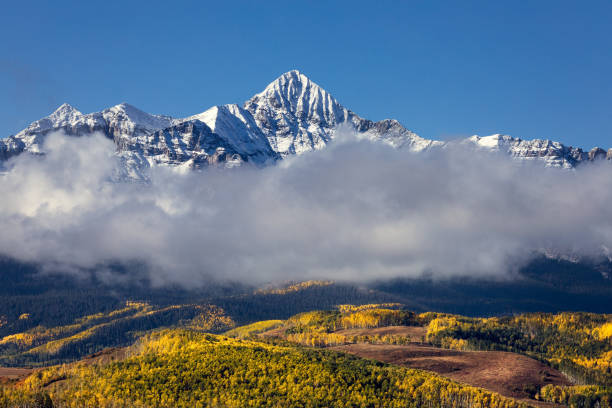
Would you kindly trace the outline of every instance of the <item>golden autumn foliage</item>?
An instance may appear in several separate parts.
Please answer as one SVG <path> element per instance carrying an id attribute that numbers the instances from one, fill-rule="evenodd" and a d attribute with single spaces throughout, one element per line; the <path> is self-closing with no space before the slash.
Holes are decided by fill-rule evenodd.
<path id="1" fill-rule="evenodd" d="M 335 283 L 332 281 L 308 280 L 310 281 L 306 281 L 288 285 L 288 286 L 282 288 L 266 289 L 260 289 L 256 291 L 256 293 L 269 294 L 274 294 L 283 295 L 304 290 L 309 288 L 316 287 L 329 286 Z"/>
<path id="2" fill-rule="evenodd" d="M 417 315 L 413 312 L 402 310 L 397 310 L 382 308 L 356 308 L 356 310 L 347 307 L 343 307 L 338 311 L 315 311 L 302 313 L 291 317 L 286 322 L 286 326 L 296 332 L 307 330 L 308 331 L 330 332 L 341 329 L 364 328 L 372 328 L 396 325 L 420 325 Z"/>
<path id="3" fill-rule="evenodd" d="M 612 337 L 612 322 L 606 322 L 600 326 L 593 329 L 592 331 L 593 335 L 597 337 L 598 339 L 603 340 L 608 339 Z"/>
<path id="4" fill-rule="evenodd" d="M 349 304 L 337 305 L 336 307 L 340 312 L 344 314 L 346 313 L 357 312 L 372 309 L 399 309 L 404 306 L 400 303 L 381 303 L 377 304 L 373 304 L 353 305 Z"/>
<path id="5" fill-rule="evenodd" d="M 608 408 L 612 407 L 612 387 L 590 386 L 562 386 L 549 384 L 543 387 L 535 397 L 542 401 L 566 405 L 572 408 L 587 407 L 596 406 L 600 408 Z"/>
<path id="6" fill-rule="evenodd" d="M 430 320 L 427 330 L 427 340 L 434 344 L 442 347 L 478 350 L 505 350 L 525 354 L 547 362 L 551 365 L 560 369 L 576 382 L 606 385 L 612 385 L 612 338 L 609 332 L 612 325 L 612 315 L 585 313 L 566 313 L 554 314 L 536 313 L 509 317 L 475 318 L 447 315 L 429 315 Z"/>
<path id="7" fill-rule="evenodd" d="M 186 326 L 191 329 L 201 331 L 218 333 L 229 329 L 235 326 L 235 323 L 230 316 L 228 316 L 222 308 L 214 305 L 203 305 L 196 307 L 199 309 L 200 313 L 191 320 Z"/>
<path id="8" fill-rule="evenodd" d="M 229 337 L 242 338 L 242 339 L 249 338 L 255 335 L 280 327 L 284 324 L 284 320 L 267 320 L 253 323 L 248 325 L 237 327 L 226 332 L 223 334 Z"/>
<path id="9" fill-rule="evenodd" d="M 298 333 L 290 333 L 285 336 L 286 340 L 295 343 L 306 346 L 317 347 L 330 347 L 347 344 L 363 343 L 376 344 L 391 344 L 398 345 L 407 344 L 412 340 L 408 337 L 396 335 L 347 335 L 333 332 L 331 333 L 312 331 L 305 331 Z"/>
<path id="10" fill-rule="evenodd" d="M 42 326 L 38 326 L 23 333 L 18 333 L 6 336 L 0 340 L 0 346 L 9 346 L 13 345 L 22 350 L 26 348 L 35 347 L 51 341 L 75 335 L 80 332 L 84 331 L 96 324 L 102 324 L 114 319 L 138 313 L 152 310 L 152 307 L 146 303 L 130 302 L 126 302 L 126 307 L 107 313 L 100 313 L 89 315 L 76 319 L 73 324 L 48 328 Z"/>
<path id="11" fill-rule="evenodd" d="M 130 407 L 369 407 L 400 407 L 513 408 L 524 407 L 524 404 L 481 389 L 460 384 L 423 371 L 391 366 L 339 353 L 322 350 L 287 347 L 179 330 L 168 330 L 148 335 L 130 348 L 129 357 L 121 361 L 103 364 L 79 364 L 69 367 L 50 368 L 31 376 L 19 390 L 5 388 L 0 394 L 0 407 L 5 408 L 15 401 L 41 395 L 42 387 L 56 408 L 73 407 L 97 407 L 101 408 Z"/>
<path id="12" fill-rule="evenodd" d="M 432 312 L 417 314 L 402 309 L 399 304 L 339 305 L 336 309 L 301 313 L 284 320 L 266 320 L 235 328 L 233 319 L 216 305 L 177 305 L 161 307 L 129 302 L 123 309 L 81 317 L 70 325 L 53 328 L 40 327 L 0 339 L 0 350 L 17 349 L 20 353 L 55 358 L 78 344 L 101 346 L 100 333 L 114 335 L 126 329 L 113 331 L 116 324 L 125 324 L 139 329 L 138 340 L 120 361 L 76 364 L 43 369 L 30 376 L 18 387 L 0 386 L 0 408 L 17 407 L 34 408 L 53 401 L 56 408 L 73 407 L 287 407 L 463 407 L 467 408 L 516 407 L 524 405 L 490 392 L 452 382 L 431 373 L 388 365 L 316 348 L 353 343 L 405 344 L 418 339 L 410 339 L 407 335 L 371 333 L 399 333 L 387 330 L 360 330 L 392 326 L 426 326 L 426 341 L 436 346 L 460 350 L 506 350 L 533 357 L 563 371 L 576 382 L 595 385 L 561 386 L 544 386 L 536 395 L 539 400 L 576 407 L 609 408 L 612 379 L 612 316 L 586 313 L 534 314 L 501 317 L 475 318 Z M 149 332 L 165 322 L 180 322 L 171 326 L 190 328 Z M 272 330 L 284 340 L 266 340 L 257 336 Z M 226 336 L 197 333 L 227 330 Z"/>
<path id="13" fill-rule="evenodd" d="M 345 313 L 341 316 L 339 324 L 343 329 L 358 328 L 370 328 L 399 325 L 416 325 L 417 323 L 416 315 L 412 312 L 401 310 L 397 310 L 377 308 L 378 309 L 367 309 L 349 313 Z"/>
<path id="14" fill-rule="evenodd" d="M 72 361 L 110 346 L 122 346 L 131 344 L 140 335 L 146 331 L 162 327 L 188 327 L 194 330 L 219 333 L 236 325 L 232 319 L 218 306 L 206 304 L 173 305 L 161 307 L 142 302 L 127 301 L 122 308 L 105 313 L 98 313 L 78 318 L 71 324 L 49 328 L 38 326 L 22 333 L 11 334 L 0 339 L 0 365 L 30 365 L 37 366 Z"/>

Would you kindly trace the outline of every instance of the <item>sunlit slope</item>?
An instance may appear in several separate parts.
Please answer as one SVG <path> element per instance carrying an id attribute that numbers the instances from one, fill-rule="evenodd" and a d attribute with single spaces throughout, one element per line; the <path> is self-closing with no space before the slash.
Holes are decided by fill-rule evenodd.
<path id="1" fill-rule="evenodd" d="M 307 312 L 293 316 L 280 324 L 276 322 L 267 332 L 260 330 L 270 323 L 262 322 L 234 329 L 226 334 L 244 338 L 277 338 L 303 345 L 319 347 L 330 347 L 365 357 L 412 367 L 428 369 L 459 380 L 496 390 L 508 396 L 516 396 L 583 407 L 609 407 L 612 400 L 612 348 L 610 331 L 612 316 L 588 313 L 530 314 L 496 318 L 473 318 L 456 315 L 431 312 L 417 314 L 406 310 L 389 309 L 389 305 L 367 305 L 357 306 L 343 305 L 334 310 Z"/>
<path id="2" fill-rule="evenodd" d="M 226 315 L 222 309 L 212 305 L 201 305 L 193 304 L 158 307 L 143 302 L 127 302 L 124 307 L 107 313 L 99 313 L 76 319 L 72 324 L 48 328 L 43 326 L 38 326 L 24 332 L 9 335 L 0 339 L 0 365 L 25 365 L 34 366 L 55 364 L 74 360 L 108 347 L 127 346 L 148 331 L 163 327 L 183 327 L 206 332 L 221 332 L 235 325 L 232 319 Z"/>
<path id="3" fill-rule="evenodd" d="M 421 407 L 425 404 L 429 407 L 453 406 L 458 407 L 517 407 L 525 405 L 484 390 L 459 384 L 426 372 L 391 366 L 325 350 L 288 347 L 179 330 L 169 330 L 149 335 L 130 348 L 126 360 L 102 364 L 78 364 L 71 367 L 60 367 L 47 369 L 27 379 L 24 387 L 32 391 L 42 390 L 49 395 L 55 406 L 78 407 L 108 407 L 125 406 L 148 407 Z"/>

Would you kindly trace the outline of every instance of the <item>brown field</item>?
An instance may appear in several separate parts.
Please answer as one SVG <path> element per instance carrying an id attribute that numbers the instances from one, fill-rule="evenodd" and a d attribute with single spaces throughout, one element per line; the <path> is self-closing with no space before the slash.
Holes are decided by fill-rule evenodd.
<path id="1" fill-rule="evenodd" d="M 18 380 L 24 378 L 34 371 L 33 369 L 23 368 L 0 367 L 0 382 L 5 382 L 9 380 Z"/>
<path id="2" fill-rule="evenodd" d="M 381 336 L 388 335 L 405 336 L 410 338 L 412 342 L 420 342 L 422 338 L 426 333 L 426 327 L 410 326 L 386 326 L 388 327 L 370 328 L 362 329 L 358 328 L 352 329 L 345 329 L 336 331 L 333 333 L 349 336 L 357 336 L 368 335 L 372 336 L 377 335 Z M 281 327 L 269 330 L 258 335 L 259 336 L 265 338 L 275 337 L 284 338 L 285 327 Z"/>
<path id="3" fill-rule="evenodd" d="M 273 329 L 257 334 L 258 337 L 265 338 L 284 338 L 284 335 L 286 328 L 282 326 L 281 327 L 274 329 Z"/>
<path id="4" fill-rule="evenodd" d="M 359 343 L 330 347 L 330 349 L 384 362 L 434 372 L 459 382 L 490 390 L 511 398 L 519 399 L 539 407 L 556 407 L 556 404 L 546 403 L 530 399 L 532 395 L 543 386 L 547 384 L 572 385 L 562 373 L 531 358 L 514 353 L 494 351 L 461 351 L 438 348 L 420 343 L 422 338 L 426 335 L 426 328 L 413 326 L 389 326 L 377 328 L 339 330 L 333 333 L 349 336 L 379 336 L 392 335 L 410 337 L 411 343 L 404 345 Z M 281 327 L 260 334 L 261 337 L 276 337 L 283 338 L 285 329 Z"/>
<path id="5" fill-rule="evenodd" d="M 381 336 L 390 335 L 402 336 L 409 337 L 412 342 L 420 342 L 422 338 L 426 335 L 426 327 L 412 326 L 388 326 L 386 327 L 364 329 L 347 329 L 336 331 L 335 333 L 348 336 L 357 336 L 368 335 L 372 336 L 377 335 Z"/>
<path id="6" fill-rule="evenodd" d="M 107 348 L 95 353 L 82 358 L 78 363 L 93 364 L 106 364 L 115 361 L 121 360 L 127 358 L 127 347 L 113 347 L 111 348 Z"/>
<path id="7" fill-rule="evenodd" d="M 358 344 L 350 344 L 341 346 L 332 347 L 332 349 L 379 361 L 436 372 L 457 381 L 497 392 L 502 395 L 514 398 L 525 399 L 530 397 L 529 388 L 535 389 L 547 384 L 569 385 L 570 383 L 562 373 L 528 357 L 508 352 L 487 351 L 479 352 L 449 350 L 416 344 L 402 345 Z"/>

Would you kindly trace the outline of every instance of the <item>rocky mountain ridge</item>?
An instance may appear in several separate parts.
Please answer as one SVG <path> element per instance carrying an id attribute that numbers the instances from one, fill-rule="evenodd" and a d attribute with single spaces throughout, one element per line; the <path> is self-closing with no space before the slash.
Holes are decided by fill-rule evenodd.
<path id="1" fill-rule="evenodd" d="M 416 152 L 447 146 L 447 142 L 425 139 L 407 129 L 396 120 L 388 119 L 376 122 L 362 118 L 342 105 L 326 91 L 296 69 L 282 75 L 241 106 L 234 104 L 213 107 L 199 114 L 179 119 L 161 115 L 151 115 L 125 103 L 97 112 L 85 114 L 65 103 L 49 116 L 34 122 L 16 135 L 0 140 L 0 160 L 5 160 L 21 153 L 42 154 L 45 135 L 59 130 L 74 137 L 99 132 L 115 142 L 118 155 L 125 167 L 123 174 L 129 178 L 141 178 L 148 167 L 161 165 L 180 166 L 197 169 L 213 165 L 230 167 L 249 162 L 259 166 L 272 163 L 287 157 L 325 148 L 335 137 L 339 127 L 343 127 L 369 139 L 386 143 L 394 147 Z M 612 158 L 612 150 L 594 149 L 588 152 L 550 140 L 526 140 L 498 134 L 484 137 L 475 136 L 462 140 L 461 143 L 489 151 L 502 152 L 519 159 L 540 160 L 550 167 L 573 168 L 581 163 Z"/>

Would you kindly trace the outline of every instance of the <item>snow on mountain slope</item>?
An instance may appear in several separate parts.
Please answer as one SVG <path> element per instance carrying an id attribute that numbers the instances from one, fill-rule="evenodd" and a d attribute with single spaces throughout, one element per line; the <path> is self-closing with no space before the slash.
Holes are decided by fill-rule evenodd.
<path id="1" fill-rule="evenodd" d="M 64 103 L 48 116 L 32 123 L 24 130 L 17 135 L 18 136 L 27 134 L 40 133 L 63 126 L 70 126 L 79 120 L 83 115 L 82 113 L 67 103 Z"/>
<path id="2" fill-rule="evenodd" d="M 121 151 L 128 151 L 140 155 L 146 159 L 150 165 L 179 165 L 189 168 L 200 168 L 208 165 L 224 163 L 240 163 L 246 160 L 226 141 L 221 137 L 213 132 L 210 127 L 200 120 L 188 120 L 166 128 L 144 135 L 133 138 L 123 147 Z"/>
<path id="3" fill-rule="evenodd" d="M 282 75 L 245 103 L 243 107 L 233 104 L 213 107 L 199 114 L 181 119 L 160 115 L 151 115 L 125 103 L 97 112 L 84 114 L 65 103 L 50 115 L 33 123 L 16 135 L 0 140 L 0 161 L 24 152 L 39 154 L 46 134 L 53 131 L 62 131 L 69 135 L 78 136 L 100 132 L 115 142 L 119 160 L 125 168 L 118 172 L 128 178 L 141 178 L 149 166 L 162 165 L 181 166 L 187 168 L 200 168 L 204 166 L 233 166 L 247 162 L 263 165 L 291 155 L 322 149 L 335 137 L 339 125 L 354 131 L 360 136 L 385 143 L 397 148 L 416 152 L 451 145 L 451 143 L 425 139 L 408 130 L 396 120 L 388 119 L 375 122 L 360 117 L 343 106 L 326 91 L 296 69 Z M 583 162 L 604 159 L 612 160 L 612 150 L 594 149 L 587 153 L 581 149 L 546 140 L 523 140 L 504 135 L 476 136 L 465 139 L 459 143 L 490 151 L 502 152 L 518 159 L 539 160 L 552 167 L 572 168 Z"/>
<path id="4" fill-rule="evenodd" d="M 172 125 L 173 119 L 166 116 L 148 114 L 126 103 L 123 103 L 101 111 L 88 114 L 83 114 L 68 104 L 63 104 L 50 115 L 33 123 L 12 138 L 23 142 L 24 150 L 34 153 L 39 153 L 46 134 L 52 131 L 62 131 L 69 135 L 79 136 L 96 132 L 102 132 L 108 137 L 113 139 L 119 147 L 122 139 L 149 133 Z"/>
<path id="5" fill-rule="evenodd" d="M 377 140 L 388 144 L 395 148 L 407 149 L 411 151 L 418 152 L 435 147 L 441 147 L 444 143 L 440 141 L 426 139 L 421 137 L 402 126 L 397 120 L 387 119 L 376 122 L 362 119 L 360 126 L 366 130 L 360 132 L 375 141 Z"/>
<path id="6" fill-rule="evenodd" d="M 234 104 L 220 107 L 214 107 L 201 114 L 181 120 L 177 120 L 175 125 L 146 134 L 133 137 L 127 141 L 126 145 L 122 146 L 121 151 L 128 151 L 145 158 L 149 165 L 172 165 L 195 169 L 213 165 L 231 167 L 247 162 L 260 165 L 277 160 L 278 156 L 270 147 L 264 135 L 253 126 L 252 119 L 246 118 L 244 123 L 241 119 L 242 110 Z M 125 155 L 130 161 L 141 165 L 142 161 L 133 156 Z"/>
<path id="7" fill-rule="evenodd" d="M 235 104 L 228 104 L 230 105 L 215 106 L 202 113 L 189 117 L 182 121 L 189 121 L 198 120 L 203 122 L 229 146 L 236 152 L 240 152 L 244 155 L 251 161 L 258 163 L 264 163 L 270 160 L 275 160 L 279 158 L 278 154 L 272 149 L 266 137 L 260 129 L 252 116 L 249 112 Z"/>
<path id="8" fill-rule="evenodd" d="M 35 154 L 41 153 L 45 135 L 53 131 L 62 131 L 71 136 L 79 136 L 99 132 L 114 140 L 120 161 L 126 168 L 119 173 L 130 178 L 141 179 L 144 172 L 152 165 L 182 165 L 189 168 L 197 168 L 207 165 L 217 165 L 222 164 L 231 166 L 246 162 L 261 164 L 278 159 L 278 155 L 271 148 L 266 138 L 260 130 L 249 112 L 236 105 L 214 107 L 201 114 L 185 119 L 174 119 L 168 116 L 148 114 L 128 104 L 124 103 L 98 112 L 83 114 L 66 103 L 50 115 L 33 123 L 27 128 L 16 135 L 0 141 L 0 158 L 5 159 L 25 151 Z"/>
<path id="9" fill-rule="evenodd" d="M 117 140 L 117 138 L 143 135 L 148 134 L 154 131 L 168 127 L 175 123 L 174 119 L 168 116 L 160 115 L 151 115 L 131 105 L 123 103 L 106 109 L 99 113 L 95 113 L 85 116 L 90 116 L 97 117 L 101 116 L 107 127 L 107 133 Z"/>
<path id="10" fill-rule="evenodd" d="M 351 113 L 343 107 L 328 93 L 298 71 L 294 70 L 284 74 L 270 84 L 260 93 L 254 96 L 245 103 L 245 107 L 254 117 L 258 125 L 267 137 L 273 149 L 283 156 L 290 154 L 299 154 L 309 151 L 321 149 L 331 140 L 335 127 L 352 119 Z"/>
<path id="11" fill-rule="evenodd" d="M 5 139 L 0 139 L 0 160 L 6 160 L 13 156 L 14 156 L 23 152 L 25 148 L 25 143 L 21 139 L 11 136 Z"/>
<path id="12" fill-rule="evenodd" d="M 267 137 L 273 149 L 284 157 L 291 154 L 299 154 L 324 148 L 333 138 L 338 125 L 344 124 L 374 140 L 381 140 L 396 147 L 407 147 L 413 150 L 422 150 L 438 143 L 426 140 L 407 130 L 396 121 L 390 120 L 375 122 L 363 119 L 343 106 L 326 91 L 297 70 L 293 70 L 282 75 L 270 84 L 260 93 L 254 96 L 243 105 L 253 116 L 258 126 Z"/>
<path id="13" fill-rule="evenodd" d="M 572 168 L 582 162 L 607 157 L 612 157 L 612 148 L 609 152 L 609 156 L 601 149 L 595 148 L 588 153 L 584 153 L 582 149 L 563 145 L 562 143 L 539 139 L 529 140 L 524 140 L 506 135 L 495 134 L 483 137 L 473 136 L 464 140 L 465 144 L 472 144 L 482 149 L 509 154 L 513 157 L 528 160 L 543 160 L 548 167 Z"/>

